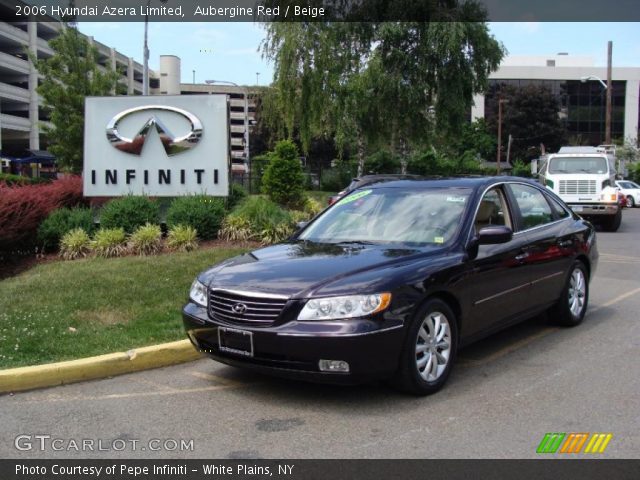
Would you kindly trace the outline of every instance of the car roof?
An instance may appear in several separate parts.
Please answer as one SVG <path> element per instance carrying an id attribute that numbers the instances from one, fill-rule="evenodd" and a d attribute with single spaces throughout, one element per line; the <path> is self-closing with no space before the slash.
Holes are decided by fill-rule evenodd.
<path id="1" fill-rule="evenodd" d="M 449 188 L 462 187 L 474 189 L 482 188 L 495 183 L 512 182 L 527 183 L 536 186 L 540 185 L 530 179 L 522 177 L 504 176 L 466 176 L 464 177 L 457 177 L 435 178 L 418 177 L 409 179 L 396 179 L 388 180 L 382 179 L 378 182 L 365 185 L 359 188 L 375 189 L 380 188 L 410 188 L 414 189 L 429 188 Z"/>

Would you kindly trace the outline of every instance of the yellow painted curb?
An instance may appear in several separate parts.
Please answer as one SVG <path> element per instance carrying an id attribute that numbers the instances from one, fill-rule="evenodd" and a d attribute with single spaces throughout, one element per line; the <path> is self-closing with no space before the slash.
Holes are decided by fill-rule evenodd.
<path id="1" fill-rule="evenodd" d="M 76 360 L 34 366 L 22 367 L 5 370 L 0 370 L 0 393 L 6 393 L 60 385 L 118 375 L 137 371 L 182 363 L 198 359 L 202 356 L 193 346 L 189 340 L 182 340 L 163 344 L 139 348 L 128 351 L 108 354 Z"/>

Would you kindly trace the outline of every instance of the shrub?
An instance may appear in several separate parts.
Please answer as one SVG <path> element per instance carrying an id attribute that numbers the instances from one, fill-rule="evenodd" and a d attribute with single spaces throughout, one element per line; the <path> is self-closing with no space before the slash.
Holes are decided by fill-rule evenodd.
<path id="1" fill-rule="evenodd" d="M 290 213 L 292 220 L 292 224 L 296 225 L 300 222 L 307 222 L 312 216 L 308 213 L 304 211 L 296 210 L 291 210 Z"/>
<path id="2" fill-rule="evenodd" d="M 92 243 L 93 250 L 97 256 L 104 257 L 115 257 L 123 255 L 126 251 L 126 234 L 123 228 L 100 228 L 95 234 Z"/>
<path id="3" fill-rule="evenodd" d="M 295 207 L 300 205 L 304 200 L 304 190 L 305 180 L 300 163 L 296 146 L 291 141 L 286 140 L 276 143 L 275 151 L 270 154 L 270 162 L 266 169 L 262 178 L 262 189 L 264 193 L 268 195 L 271 200 L 281 205 L 289 207 Z"/>
<path id="4" fill-rule="evenodd" d="M 320 186 L 321 190 L 331 192 L 339 192 L 346 188 L 351 182 L 355 175 L 351 175 L 350 171 L 340 170 L 336 168 L 322 171 L 320 179 Z"/>
<path id="5" fill-rule="evenodd" d="M 227 207 L 230 211 L 232 209 L 248 196 L 247 191 L 240 185 L 236 183 L 231 183 L 230 190 L 227 202 Z"/>
<path id="6" fill-rule="evenodd" d="M 254 234 L 252 230 L 250 222 L 245 217 L 239 216 L 229 216 L 224 219 L 218 235 L 221 239 L 228 241 L 246 241 L 251 239 Z"/>
<path id="7" fill-rule="evenodd" d="M 640 182 L 640 162 L 637 163 L 633 164 L 632 164 L 628 166 L 629 176 L 630 179 L 635 182 L 638 183 Z"/>
<path id="8" fill-rule="evenodd" d="M 197 231 L 193 227 L 181 225 L 177 225 L 170 228 L 167 238 L 167 245 L 170 249 L 178 251 L 190 251 L 198 247 L 197 236 Z"/>
<path id="9" fill-rule="evenodd" d="M 45 250 L 49 250 L 57 248 L 62 237 L 68 232 L 77 228 L 81 228 L 90 235 L 94 228 L 93 215 L 90 209 L 84 208 L 62 208 L 53 211 L 47 217 L 39 226 L 37 236 L 39 245 Z"/>
<path id="10" fill-rule="evenodd" d="M 319 213 L 324 210 L 325 207 L 317 200 L 311 197 L 307 197 L 304 204 L 303 211 L 310 216 L 309 218 L 313 217 Z"/>
<path id="11" fill-rule="evenodd" d="M 211 239 L 216 237 L 225 214 L 224 202 L 222 199 L 209 196 L 199 195 L 179 197 L 173 200 L 167 212 L 167 217 L 166 222 L 169 227 L 181 225 L 194 227 L 201 239 Z"/>
<path id="12" fill-rule="evenodd" d="M 526 163 L 520 160 L 516 160 L 513 164 L 512 175 L 516 176 L 527 177 L 531 177 L 531 168 L 529 162 Z"/>
<path id="13" fill-rule="evenodd" d="M 275 203 L 264 197 L 258 196 L 251 196 L 239 205 L 229 216 L 237 216 L 245 218 L 249 223 L 254 232 L 260 231 L 264 229 L 269 225 L 276 225 L 280 223 L 291 223 L 291 217 L 287 210 L 284 209 Z"/>
<path id="14" fill-rule="evenodd" d="M 137 228 L 131 236 L 129 242 L 131 251 L 139 255 L 147 255 L 154 254 L 160 251 L 162 247 L 162 243 L 161 238 L 162 234 L 160 226 L 147 223 L 143 226 Z"/>
<path id="15" fill-rule="evenodd" d="M 37 184 L 48 183 L 52 180 L 46 178 L 40 177 L 29 177 L 11 174 L 5 173 L 0 173 L 0 184 L 4 184 L 8 186 L 12 186 L 14 185 L 21 186 Z"/>
<path id="16" fill-rule="evenodd" d="M 148 223 L 158 223 L 159 211 L 159 207 L 157 203 L 144 196 L 134 196 L 130 195 L 112 200 L 106 203 L 102 208 L 100 212 L 100 227 L 107 229 L 122 228 L 126 233 L 131 234 L 135 229 Z"/>
<path id="17" fill-rule="evenodd" d="M 32 248 L 36 243 L 38 227 L 51 211 L 59 208 L 79 206 L 85 203 L 82 193 L 82 180 L 77 175 L 42 184 L 22 186 L 7 186 L 0 183 L 0 251 L 24 251 Z"/>
<path id="18" fill-rule="evenodd" d="M 67 260 L 73 260 L 82 257 L 86 257 L 90 251 L 91 247 L 91 243 L 89 235 L 81 228 L 76 228 L 65 233 L 60 240 L 60 255 Z"/>
<path id="19" fill-rule="evenodd" d="M 226 218 L 220 233 L 223 238 L 234 241 L 254 239 L 267 243 L 274 243 L 287 237 L 293 232 L 294 226 L 291 214 L 267 198 L 255 196 L 248 198 L 243 202 Z"/>
<path id="20" fill-rule="evenodd" d="M 399 158 L 388 151 L 384 150 L 380 150 L 366 158 L 364 165 L 364 171 L 368 174 L 395 174 L 400 172 L 401 166 Z"/>
<path id="21" fill-rule="evenodd" d="M 285 240 L 294 233 L 295 229 L 291 224 L 287 223 L 281 223 L 276 225 L 269 225 L 260 232 L 259 236 L 259 240 L 264 244 L 271 244 L 280 242 Z"/>

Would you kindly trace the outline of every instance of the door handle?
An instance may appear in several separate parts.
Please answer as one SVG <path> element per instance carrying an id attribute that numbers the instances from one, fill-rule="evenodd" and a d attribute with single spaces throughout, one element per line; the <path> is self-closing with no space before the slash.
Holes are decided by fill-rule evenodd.
<path id="1" fill-rule="evenodd" d="M 530 254 L 527 252 L 523 252 L 515 257 L 516 260 L 518 261 L 522 261 L 526 259 Z"/>

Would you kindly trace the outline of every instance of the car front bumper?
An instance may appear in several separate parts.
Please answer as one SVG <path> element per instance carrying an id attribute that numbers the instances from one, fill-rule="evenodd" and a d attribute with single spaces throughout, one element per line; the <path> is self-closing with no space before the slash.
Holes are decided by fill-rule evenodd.
<path id="1" fill-rule="evenodd" d="M 608 216 L 614 215 L 618 212 L 620 208 L 619 204 L 615 203 L 584 204 L 572 203 L 567 204 L 574 212 L 583 217 Z"/>
<path id="2" fill-rule="evenodd" d="M 271 327 L 254 327 L 223 323 L 208 317 L 206 309 L 189 302 L 183 309 L 183 322 L 188 336 L 195 348 L 216 360 L 229 365 L 256 370 L 278 376 L 326 383 L 347 384 L 356 384 L 392 376 L 397 369 L 405 333 L 401 320 L 390 320 L 356 319 L 326 322 L 293 322 Z M 220 327 L 251 332 L 252 340 L 252 356 L 244 355 L 220 350 L 218 331 Z M 320 359 L 345 361 L 349 364 L 349 373 L 320 371 L 319 364 Z"/>

